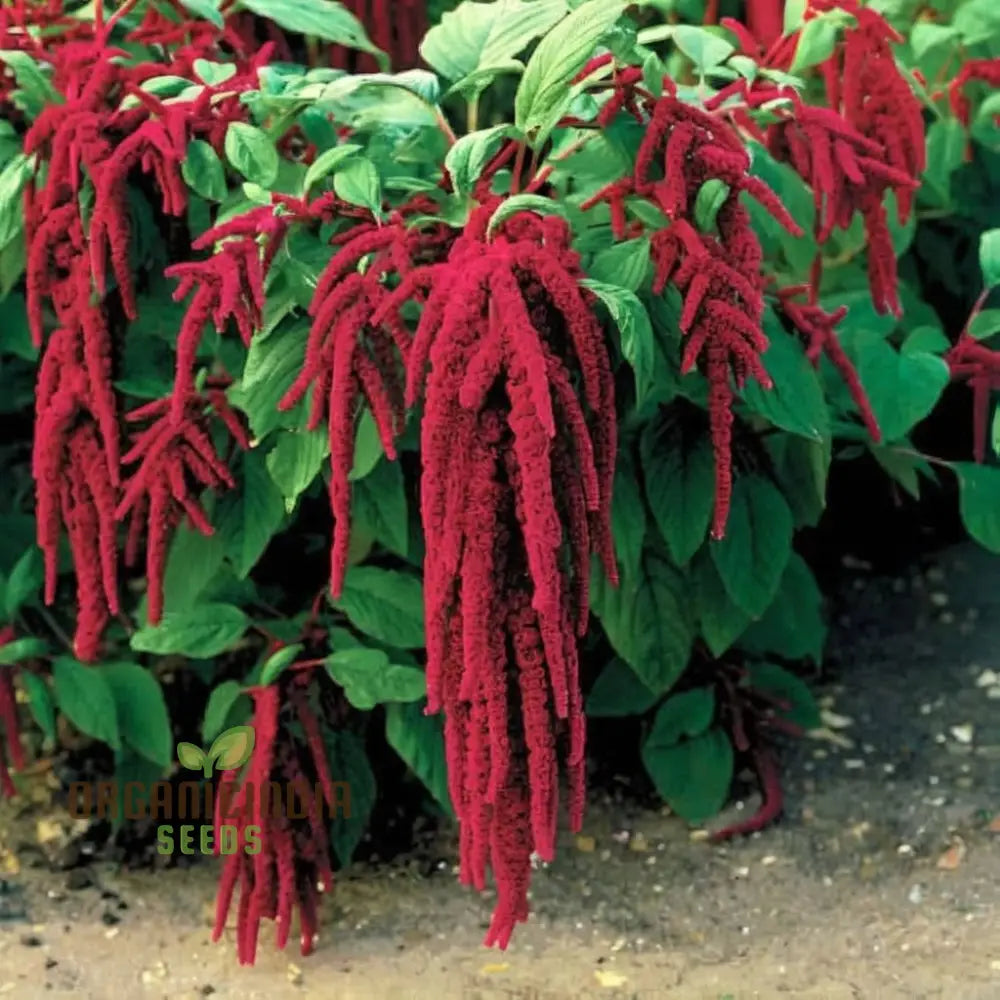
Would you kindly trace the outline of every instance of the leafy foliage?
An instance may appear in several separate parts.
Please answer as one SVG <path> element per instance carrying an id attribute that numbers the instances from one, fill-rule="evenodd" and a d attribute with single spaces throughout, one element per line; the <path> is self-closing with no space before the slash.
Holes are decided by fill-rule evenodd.
<path id="1" fill-rule="evenodd" d="M 277 917 L 283 946 L 293 900 L 302 912 L 302 950 L 312 947 L 317 879 L 329 888 L 332 857 L 348 864 L 380 794 L 369 751 L 383 740 L 461 828 L 461 880 L 482 888 L 489 865 L 500 890 L 488 940 L 504 946 L 526 913 L 532 854 L 553 857 L 561 771 L 574 825 L 584 810 L 584 717 L 641 717 L 640 756 L 658 793 L 685 819 L 701 823 L 723 807 L 738 760 L 757 769 L 765 808 L 726 836 L 757 829 L 782 809 L 773 732 L 800 733 L 821 721 L 797 666 L 823 659 L 823 600 L 797 535 L 823 518 L 831 464 L 867 454 L 914 499 L 942 470 L 954 476 L 969 536 L 1000 553 L 1000 474 L 996 466 L 1000 258 L 1000 28 L 983 0 L 936 4 L 930 20 L 901 2 L 747 0 L 745 20 L 713 23 L 718 4 L 625 3 L 621 0 L 463 0 L 443 10 L 417 2 L 99 0 L 83 8 L 26 0 L 0 12 L 0 402 L 7 417 L 35 405 L 31 432 L 15 423 L 0 507 L 0 788 L 11 795 L 24 760 L 17 688 L 49 746 L 61 719 L 114 751 L 120 777 L 137 760 L 161 773 L 171 765 L 175 740 L 160 668 L 189 671 L 212 690 L 198 717 L 209 754 L 182 742 L 181 764 L 203 768 L 253 753 L 239 782 L 313 776 L 332 809 L 338 780 L 351 786 L 351 815 L 274 827 L 261 865 L 228 864 L 220 897 L 220 932 L 238 878 L 252 903 L 240 919 L 239 958 L 253 961 L 261 917 Z M 922 454 L 913 441 L 954 382 L 970 389 L 974 442 L 962 461 Z M 227 756 L 226 733 L 258 733 Z"/>

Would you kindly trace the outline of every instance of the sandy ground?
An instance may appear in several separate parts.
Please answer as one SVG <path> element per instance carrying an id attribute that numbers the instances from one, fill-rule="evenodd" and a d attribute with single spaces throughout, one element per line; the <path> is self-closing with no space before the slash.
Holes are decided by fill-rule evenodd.
<path id="1" fill-rule="evenodd" d="M 724 847 L 707 845 L 676 818 L 610 799 L 593 802 L 582 840 L 566 836 L 557 863 L 537 873 L 533 894 L 534 915 L 504 954 L 479 947 L 492 902 L 459 887 L 447 865 L 427 878 L 416 862 L 345 872 L 326 908 L 320 945 L 312 957 L 276 953 L 267 927 L 255 969 L 236 966 L 231 931 L 220 945 L 210 944 L 208 920 L 214 888 L 213 863 L 153 874 L 121 872 L 105 861 L 90 864 L 85 877 L 30 864 L 31 812 L 0 820 L 0 846 L 25 861 L 6 889 L 25 913 L 0 923 L 0 995 L 15 998 L 245 998 L 249 1000 L 333 997 L 348 1000 L 393 998 L 567 1000 L 574 998 L 823 998 L 995 1000 L 1000 997 L 1000 832 L 991 832 L 1000 802 L 1000 682 L 989 691 L 987 670 L 1000 670 L 1000 561 L 962 547 L 898 579 L 869 579 L 860 572 L 841 607 L 831 647 L 831 679 L 820 691 L 849 745 L 807 739 L 785 749 L 788 798 L 785 820 L 763 834 Z"/>

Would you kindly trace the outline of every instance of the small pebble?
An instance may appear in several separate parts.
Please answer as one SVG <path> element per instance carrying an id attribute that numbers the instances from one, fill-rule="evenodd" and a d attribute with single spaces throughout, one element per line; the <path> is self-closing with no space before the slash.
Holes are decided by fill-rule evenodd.
<path id="1" fill-rule="evenodd" d="M 921 903 L 923 899 L 923 892 L 922 888 L 919 884 L 915 884 L 910 890 L 908 894 L 908 899 L 911 904 L 917 905 Z"/>
<path id="2" fill-rule="evenodd" d="M 949 598 L 947 594 L 936 590 L 929 595 L 930 602 L 936 607 L 943 607 L 947 606 L 949 602 Z"/>
<path id="3" fill-rule="evenodd" d="M 975 682 L 977 687 L 984 688 L 989 688 L 995 686 L 1000 685 L 1000 675 L 989 669 L 985 669 L 977 677 Z"/>
<path id="4" fill-rule="evenodd" d="M 301 969 L 293 963 L 289 963 L 286 972 L 286 976 L 289 983 L 293 985 L 301 985 L 303 981 L 303 974 Z"/>
<path id="5" fill-rule="evenodd" d="M 593 836 L 583 835 L 577 835 L 576 840 L 576 849 L 584 853 L 593 853 L 596 847 L 596 841 Z"/>
<path id="6" fill-rule="evenodd" d="M 631 838 L 628 845 L 629 851 L 640 852 L 647 852 L 649 849 L 649 845 L 645 836 L 641 833 L 637 831 Z"/>
<path id="7" fill-rule="evenodd" d="M 955 740 L 962 744 L 968 745 L 973 741 L 974 728 L 971 723 L 964 724 L 951 727 L 950 731 Z"/>
<path id="8" fill-rule="evenodd" d="M 912 857 L 915 852 L 913 846 L 907 843 L 902 843 L 897 848 L 897 854 L 902 857 Z"/>

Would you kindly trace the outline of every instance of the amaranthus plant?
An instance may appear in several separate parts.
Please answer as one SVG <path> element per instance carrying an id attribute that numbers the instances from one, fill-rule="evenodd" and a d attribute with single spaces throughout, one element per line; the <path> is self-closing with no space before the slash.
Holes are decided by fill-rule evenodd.
<path id="1" fill-rule="evenodd" d="M 239 835 L 259 829 L 263 850 L 225 861 L 215 937 L 235 905 L 239 961 L 253 962 L 262 920 L 274 920 L 282 948 L 298 910 L 303 954 L 318 933 L 317 888 L 330 889 L 334 863 L 349 864 L 377 800 L 368 752 L 376 728 L 458 825 L 461 882 L 498 891 L 486 942 L 504 947 L 528 913 L 532 863 L 554 860 L 561 821 L 579 830 L 586 807 L 586 717 L 642 716 L 641 758 L 657 791 L 684 820 L 705 822 L 725 804 L 738 763 L 757 771 L 764 806 L 721 838 L 758 830 L 781 815 L 780 739 L 821 725 L 799 668 L 821 663 L 825 632 L 819 588 L 795 541 L 823 519 L 832 459 L 874 460 L 899 501 L 950 472 L 969 534 L 1000 552 L 996 450 L 1000 259 L 999 37 L 984 0 L 925 6 L 908 0 L 710 0 L 676 5 L 658 0 L 466 0 L 433 17 L 421 0 L 341 4 L 328 0 L 17 0 L 0 11 L 0 357 L 5 413 L 34 408 L 8 455 L 10 489 L 0 499 L 0 792 L 13 795 L 25 758 L 19 705 L 26 700 L 47 742 L 55 742 L 55 714 L 114 750 L 117 774 L 154 780 L 173 765 L 173 739 L 190 727 L 168 714 L 156 658 L 185 663 L 186 690 L 202 690 L 201 739 L 248 721 L 257 733 L 252 756 L 220 781 L 218 802 L 234 793 Z M 920 430 L 950 382 L 968 383 L 974 434 L 948 454 L 923 454 Z M 253 787 L 316 781 L 324 794 L 299 821 L 265 814 Z M 334 781 L 351 785 L 350 820 L 335 817 Z"/>

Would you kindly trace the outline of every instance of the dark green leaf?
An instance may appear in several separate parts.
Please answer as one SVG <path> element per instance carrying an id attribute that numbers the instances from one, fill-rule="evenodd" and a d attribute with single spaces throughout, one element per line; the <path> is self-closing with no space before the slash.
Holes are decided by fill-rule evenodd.
<path id="1" fill-rule="evenodd" d="M 202 738 L 207 741 L 213 739 L 226 727 L 226 723 L 235 704 L 242 696 L 246 701 L 250 700 L 243 693 L 243 686 L 235 680 L 227 680 L 215 687 L 210 694 L 202 725 Z"/>
<path id="2" fill-rule="evenodd" d="M 550 198 L 535 194 L 524 193 L 514 195 L 504 200 L 493 213 L 488 224 L 487 234 L 491 235 L 501 226 L 503 222 L 520 212 L 532 212 L 538 215 L 555 215 L 566 216 L 566 209 L 562 204 Z"/>
<path id="3" fill-rule="evenodd" d="M 590 279 L 583 279 L 581 284 L 595 293 L 605 305 L 619 330 L 622 353 L 633 369 L 636 382 L 638 402 L 642 402 L 651 390 L 655 363 L 655 342 L 650 318 L 644 305 L 635 293 L 626 288 L 606 284 Z"/>
<path id="4" fill-rule="evenodd" d="M 714 501 L 714 458 L 710 440 L 706 434 L 686 428 L 681 420 L 659 419 L 648 423 L 641 437 L 642 470 L 647 500 L 651 511 L 676 563 L 681 566 L 687 563 L 704 541 L 711 518 Z"/>
<path id="5" fill-rule="evenodd" d="M 146 625 L 134 633 L 131 639 L 131 648 L 136 651 L 159 654 L 176 653 L 196 658 L 210 658 L 225 652 L 239 640 L 250 624 L 249 618 L 237 607 L 218 603 L 204 603 L 183 611 L 166 612 L 158 625 Z"/>
<path id="6" fill-rule="evenodd" d="M 259 683 L 264 686 L 274 683 L 287 667 L 294 663 L 304 647 L 300 642 L 282 647 L 268 657 L 262 666 Z"/>
<path id="7" fill-rule="evenodd" d="M 48 746 L 54 746 L 57 738 L 55 712 L 52 696 L 48 686 L 41 677 L 28 671 L 21 671 L 20 676 L 20 681 L 27 695 L 29 707 L 33 717 L 43 733 Z"/>
<path id="8" fill-rule="evenodd" d="M 298 498 L 314 481 L 329 453 L 329 436 L 325 430 L 319 429 L 314 431 L 305 430 L 279 433 L 275 445 L 266 456 L 266 465 L 271 477 L 281 492 L 286 512 L 294 511 Z"/>
<path id="9" fill-rule="evenodd" d="M 357 648 L 337 651 L 327 658 L 326 667 L 331 677 L 343 687 L 347 698 L 357 709 L 370 710 L 378 704 L 392 702 L 411 702 L 421 700 L 427 694 L 424 673 L 416 668 L 391 663 L 387 654 L 380 650 Z"/>
<path id="10" fill-rule="evenodd" d="M 612 493 L 612 531 L 620 572 L 627 576 L 638 574 L 646 529 L 646 512 L 631 456 L 623 449 L 618 456 Z"/>
<path id="11" fill-rule="evenodd" d="M 303 182 L 303 195 L 307 196 L 310 190 L 316 182 L 338 168 L 340 164 L 361 150 L 362 146 L 355 144 L 341 144 L 325 150 L 309 166 Z"/>
<path id="12" fill-rule="evenodd" d="M 786 566 L 777 595 L 762 618 L 750 626 L 740 641 L 740 647 L 755 653 L 771 653 L 790 660 L 810 658 L 817 663 L 821 662 L 826 629 L 822 613 L 822 598 L 812 572 L 799 555 L 793 551 Z"/>
<path id="13" fill-rule="evenodd" d="M 69 657 L 59 657 L 52 664 L 56 704 L 79 731 L 107 744 L 115 750 L 121 750 L 121 742 L 117 719 L 115 699 L 100 667 L 88 667 Z"/>
<path id="14" fill-rule="evenodd" d="M 30 637 L 25 637 L 0 645 L 0 666 L 14 665 L 29 659 L 46 655 L 48 651 L 48 645 L 46 641 L 40 638 Z"/>
<path id="15" fill-rule="evenodd" d="M 773 696 L 787 704 L 788 708 L 779 710 L 777 714 L 805 730 L 819 729 L 823 724 L 818 706 L 808 686 L 798 677 L 777 665 L 769 663 L 753 663 L 748 666 L 747 684 L 750 688 Z"/>
<path id="16" fill-rule="evenodd" d="M 985 285 L 989 287 L 1000 284 L 1000 228 L 986 230 L 980 237 L 979 252 L 980 265 Z"/>
<path id="17" fill-rule="evenodd" d="M 386 705 L 386 737 L 389 743 L 423 783 L 443 809 L 450 815 L 454 814 L 450 798 L 441 717 L 424 715 L 422 702 L 408 703 L 393 702 Z"/>
<path id="18" fill-rule="evenodd" d="M 265 459 L 258 448 L 243 454 L 242 474 L 239 478 L 237 488 L 226 493 L 219 503 L 216 521 L 218 532 L 238 577 L 245 578 L 253 568 L 282 524 L 285 516 L 285 504 L 281 492 L 267 471 Z"/>
<path id="19" fill-rule="evenodd" d="M 726 803 L 733 775 L 733 748 L 725 732 L 717 727 L 679 743 L 662 745 L 650 738 L 642 748 L 643 761 L 660 794 L 677 814 L 690 822 L 699 823 L 717 814 Z"/>
<path id="20" fill-rule="evenodd" d="M 330 824 L 330 833 L 332 845 L 341 866 L 348 865 L 367 828 L 370 815 L 376 799 L 376 780 L 362 742 L 354 733 L 347 731 L 333 731 L 324 733 L 329 769 L 335 792 L 340 791 L 341 795 Z"/>
<path id="21" fill-rule="evenodd" d="M 268 21 L 272 21 L 285 30 L 371 53 L 384 60 L 382 53 L 369 39 L 361 22 L 341 3 L 330 0 L 240 0 L 240 5 Z"/>
<path id="22" fill-rule="evenodd" d="M 700 632 L 713 656 L 722 656 L 744 632 L 751 619 L 747 613 L 735 604 L 727 592 L 713 560 L 708 550 L 702 550 L 693 562 L 691 581 L 694 608 L 699 624 Z"/>
<path id="23" fill-rule="evenodd" d="M 659 695 L 669 690 L 687 665 L 694 636 L 688 613 L 684 582 L 677 570 L 658 554 L 648 551 L 644 556 L 638 575 L 624 576 L 618 588 L 612 587 L 600 572 L 595 573 L 592 582 L 591 603 L 604 628 L 613 649 L 629 664 L 650 690 Z"/>
<path id="24" fill-rule="evenodd" d="M 641 237 L 614 244 L 598 253 L 590 263 L 588 274 L 593 281 L 601 285 L 637 292 L 643 284 L 649 265 L 650 241 L 649 237 Z"/>
<path id="25" fill-rule="evenodd" d="M 960 509 L 963 522 L 971 537 L 992 552 L 1000 553 L 1000 467 L 985 466 L 968 463 L 956 463 L 953 468 L 958 478 L 960 490 Z"/>
<path id="26" fill-rule="evenodd" d="M 211 145 L 203 140 L 193 139 L 188 144 L 185 161 L 182 165 L 182 174 L 187 184 L 199 195 L 209 201 L 223 201 L 228 193 L 223 165 Z"/>
<path id="27" fill-rule="evenodd" d="M 745 475 L 737 478 L 733 486 L 732 499 L 725 537 L 710 546 L 711 554 L 727 592 L 736 604 L 750 616 L 757 617 L 767 609 L 777 592 L 791 549 L 793 522 L 791 512 L 783 496 L 770 481 L 755 475 Z"/>
<path id="28" fill-rule="evenodd" d="M 646 686 L 624 660 L 615 657 L 604 669 L 595 682 L 586 700 L 586 715 L 593 718 L 618 717 L 644 714 L 658 701 L 658 695 L 651 691 Z"/>
<path id="29" fill-rule="evenodd" d="M 278 175 L 279 159 L 278 154 L 273 142 L 263 130 L 243 122 L 231 122 L 226 133 L 224 146 L 226 155 L 231 164 L 249 181 L 267 189 L 274 182 Z"/>
<path id="30" fill-rule="evenodd" d="M 677 743 L 685 736 L 693 737 L 702 733 L 711 725 L 715 712 L 715 696 L 712 687 L 698 687 L 672 696 L 666 700 L 657 712 L 652 729 L 647 739 L 646 746 L 666 747 Z"/>
<path id="31" fill-rule="evenodd" d="M 138 754 L 164 768 L 169 766 L 173 758 L 173 743 L 170 719 L 160 684 L 151 671 L 135 663 L 116 662 L 104 664 L 99 668 L 113 696 L 116 708 L 118 728 L 123 742 Z"/>
<path id="32" fill-rule="evenodd" d="M 402 469 L 398 463 L 382 459 L 370 473 L 354 485 L 352 501 L 352 523 L 362 528 L 387 548 L 403 558 L 407 557 L 409 545 L 409 518 Z"/>
<path id="33" fill-rule="evenodd" d="M 334 606 L 343 611 L 354 626 L 364 633 L 382 641 L 401 648 L 416 648 L 424 645 L 422 586 L 417 577 L 398 571 L 369 566 L 355 566 L 348 571 L 340 599 L 333 601 Z"/>

